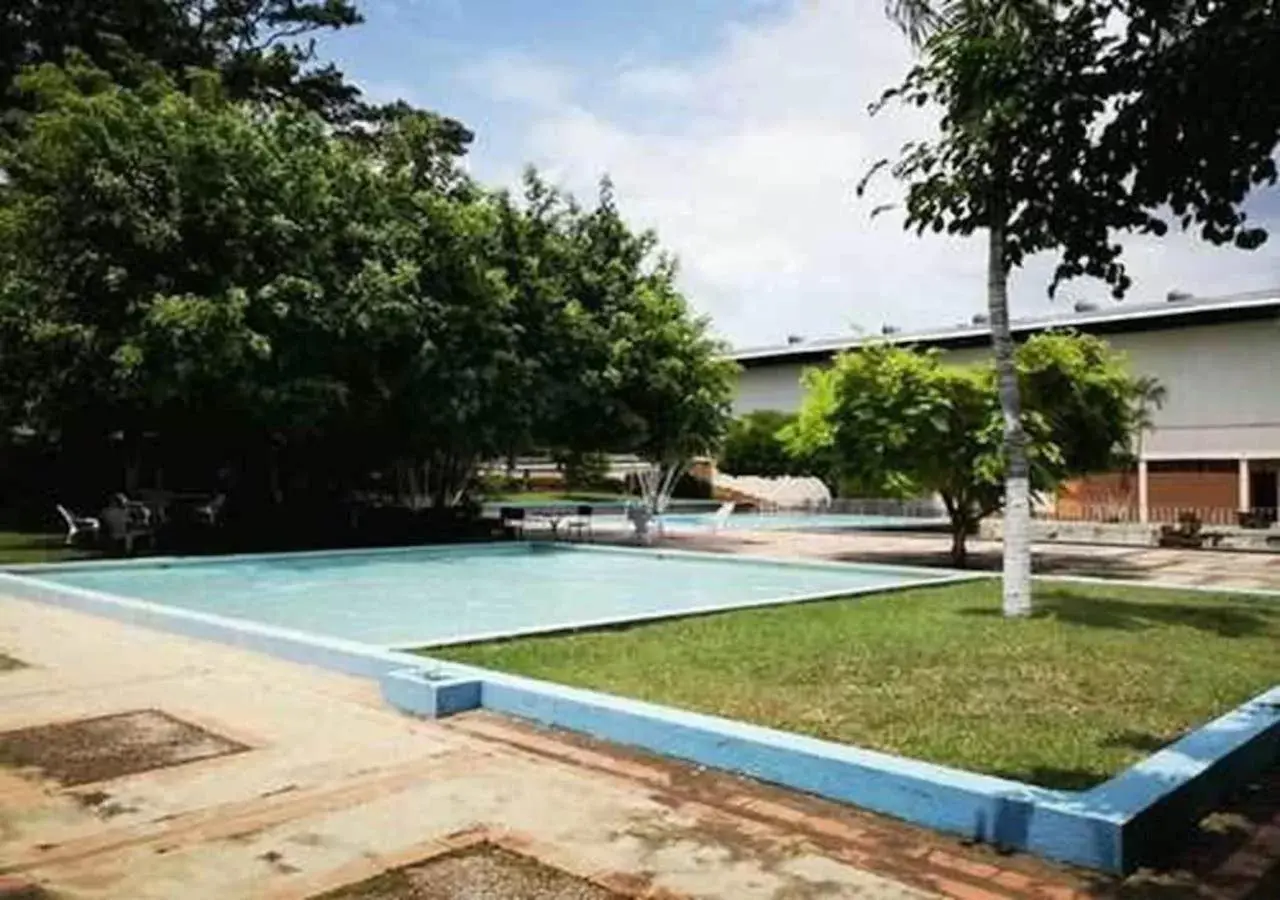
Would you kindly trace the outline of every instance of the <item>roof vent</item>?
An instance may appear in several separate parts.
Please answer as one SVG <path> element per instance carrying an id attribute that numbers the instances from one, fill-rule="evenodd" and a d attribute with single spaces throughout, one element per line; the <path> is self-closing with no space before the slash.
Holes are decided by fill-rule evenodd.
<path id="1" fill-rule="evenodd" d="M 796 334 L 788 334 L 786 340 L 788 345 L 792 345 L 792 346 L 804 343 L 805 339 L 803 336 Z"/>
<path id="2" fill-rule="evenodd" d="M 881 326 L 881 334 L 886 336 L 895 334 L 900 332 L 901 329 L 897 326 L 886 324 Z"/>
<path id="3" fill-rule="evenodd" d="M 1193 295 L 1188 292 L 1180 290 L 1170 290 L 1166 296 L 1167 302 L 1181 302 L 1193 299 Z"/>
<path id="4" fill-rule="evenodd" d="M 1098 304 L 1087 300 L 1076 301 L 1074 305 L 1075 312 L 1080 313 L 1096 311 L 1099 309 Z"/>
<path id="5" fill-rule="evenodd" d="M 984 326 L 989 324 L 989 317 L 985 314 L 980 313 L 974 315 L 971 320 L 972 325 L 979 326 Z"/>

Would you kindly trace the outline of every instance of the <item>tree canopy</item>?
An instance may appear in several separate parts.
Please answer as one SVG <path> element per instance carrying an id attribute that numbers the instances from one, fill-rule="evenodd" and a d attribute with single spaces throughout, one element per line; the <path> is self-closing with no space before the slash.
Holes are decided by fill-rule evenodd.
<path id="1" fill-rule="evenodd" d="M 529 173 L 522 195 L 488 192 L 462 173 L 447 127 L 430 114 L 407 114 L 356 140 L 336 134 L 320 116 L 292 102 L 274 109 L 232 100 L 216 73 L 197 74 L 187 90 L 156 74 L 135 87 L 121 86 L 99 69 L 45 65 L 20 78 L 32 112 L 0 147 L 0 168 L 9 173 L 0 195 L 0 411 L 44 440 L 86 452 L 108 440 L 132 449 L 160 446 L 166 455 L 206 458 L 212 467 L 235 461 L 242 482 L 278 485 L 282 473 L 301 474 L 309 484 L 357 484 L 369 471 L 393 472 L 399 492 L 440 507 L 458 502 L 478 462 L 532 447 L 631 451 L 660 462 L 710 448 L 727 422 L 733 368 L 674 287 L 674 265 L 657 250 L 656 237 L 627 228 L 606 182 L 594 206 L 584 208 Z"/>
<path id="2" fill-rule="evenodd" d="M 63 66 L 77 53 L 121 84 L 137 85 L 155 66 L 180 79 L 193 67 L 218 72 L 230 97 L 269 102 L 292 98 L 336 121 L 352 116 L 359 107 L 359 91 L 332 65 L 318 62 L 312 35 L 323 29 L 340 29 L 360 23 L 361 17 L 350 0 L 12 0 L 0 14 L 0 96 L 0 102 L 12 103 L 19 99 L 11 92 L 23 68 L 49 63 Z"/>
<path id="3" fill-rule="evenodd" d="M 756 410 L 734 420 L 725 437 L 717 462 L 718 468 L 729 474 L 737 475 L 780 476 L 794 474 L 795 459 L 788 451 L 781 435 L 782 430 L 796 419 L 794 415 L 776 410 Z"/>
<path id="4" fill-rule="evenodd" d="M 942 112 L 942 139 L 908 144 L 892 168 L 908 185 L 906 225 L 914 229 L 968 233 L 987 226 L 990 199 L 1003 195 L 1008 219 L 1004 252 L 1008 266 L 1016 268 L 1027 255 L 1047 249 L 1060 257 L 1050 291 L 1066 279 L 1088 275 L 1104 280 L 1119 298 L 1131 287 L 1115 232 L 1130 231 L 1164 235 L 1171 225 L 1197 229 L 1204 240 L 1253 250 L 1267 239 L 1266 230 L 1250 222 L 1242 205 L 1255 187 L 1277 183 L 1275 152 L 1280 143 L 1280 100 L 1266 87 L 1280 75 L 1280 7 L 1272 0 L 1211 0 L 1191 3 L 1162 0 L 892 0 L 886 7 L 922 50 L 921 60 L 873 109 L 892 101 L 934 106 Z"/>
<path id="5" fill-rule="evenodd" d="M 981 519 L 1001 509 L 1004 500 L 1002 414 L 993 364 L 958 365 L 949 363 L 942 353 L 877 343 L 840 355 L 831 367 L 810 369 L 805 374 L 806 396 L 796 422 L 784 432 L 790 450 L 798 454 L 829 453 L 844 475 L 886 495 L 904 497 L 940 495 L 952 524 L 954 563 L 964 565 L 966 554 L 965 538 Z M 1112 469 L 1126 461 L 1154 390 L 1150 382 L 1130 375 L 1123 357 L 1098 338 L 1068 333 L 1048 333 L 1035 336 L 1019 347 L 1016 358 L 1033 491 L 1051 493 L 1067 478 Z"/>
<path id="6" fill-rule="evenodd" d="M 1254 185 L 1276 182 L 1275 150 L 1280 140 L 1280 107 L 1267 86 L 1280 71 L 1280 12 L 1274 0 L 1232 0 L 1189 3 L 1149 0 L 888 0 L 886 9 L 901 22 L 920 50 L 919 61 L 872 111 L 893 100 L 940 110 L 938 135 L 907 144 L 896 162 L 880 162 L 907 184 L 905 225 L 919 232 L 986 233 L 989 319 L 1005 427 L 1006 504 L 1004 542 L 1004 604 L 1007 615 L 1030 612 L 1029 469 L 1007 301 L 1008 274 L 1033 253 L 1052 250 L 1059 258 L 1049 293 L 1065 279 L 1087 274 L 1102 279 L 1119 298 L 1131 287 L 1115 232 L 1166 233 L 1170 211 L 1184 229 L 1197 222 L 1204 239 L 1251 249 L 1265 241 L 1266 231 L 1248 224 L 1241 205 Z"/>

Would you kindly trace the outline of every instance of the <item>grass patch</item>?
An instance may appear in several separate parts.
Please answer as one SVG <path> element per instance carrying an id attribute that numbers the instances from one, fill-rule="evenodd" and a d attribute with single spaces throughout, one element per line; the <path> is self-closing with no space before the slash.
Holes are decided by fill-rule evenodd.
<path id="1" fill-rule="evenodd" d="M 1078 790 L 1100 782 L 1190 730 L 1280 682 L 1280 600 L 1148 588 L 1037 583 L 1035 616 L 1021 621 L 1001 618 L 999 582 L 987 580 L 859 598 L 742 611 L 608 630 L 421 651 L 430 655 L 713 714 L 1052 787 Z"/>
<path id="2" fill-rule="evenodd" d="M 0 531 L 0 565 L 13 564 L 56 562 L 87 558 L 96 555 L 86 550 L 66 546 L 64 535 Z"/>

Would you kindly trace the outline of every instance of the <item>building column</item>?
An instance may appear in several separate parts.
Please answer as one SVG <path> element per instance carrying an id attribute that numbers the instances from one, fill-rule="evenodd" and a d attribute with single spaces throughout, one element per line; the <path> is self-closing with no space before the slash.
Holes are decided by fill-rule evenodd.
<path id="1" fill-rule="evenodd" d="M 1252 505 L 1250 478 L 1250 464 L 1248 458 L 1241 458 L 1238 462 L 1238 501 L 1237 508 L 1241 511 L 1248 511 Z"/>
<path id="2" fill-rule="evenodd" d="M 1146 459 L 1139 459 L 1138 464 L 1138 507 L 1139 521 L 1144 524 L 1149 521 L 1149 495 L 1148 472 L 1148 464 Z"/>

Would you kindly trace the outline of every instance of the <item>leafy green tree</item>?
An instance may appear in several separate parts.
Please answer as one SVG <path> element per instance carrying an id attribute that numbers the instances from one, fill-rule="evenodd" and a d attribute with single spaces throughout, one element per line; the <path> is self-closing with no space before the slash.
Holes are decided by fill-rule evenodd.
<path id="1" fill-rule="evenodd" d="M 399 343 L 443 355 L 442 339 L 424 344 L 421 331 L 460 325 L 502 302 L 503 289 L 483 261 L 493 219 L 483 206 L 434 191 L 413 195 L 414 168 L 331 136 L 320 118 L 294 110 L 260 116 L 223 98 L 214 75 L 189 95 L 160 78 L 128 91 L 94 70 L 72 72 L 44 66 L 27 79 L 37 110 L 0 158 L 9 178 L 0 203 L 0 329 L 5 357 L 29 361 L 6 391 L 31 425 L 49 434 L 79 433 L 90 444 L 112 433 L 135 445 L 147 433 L 179 435 L 186 446 L 230 449 L 247 445 L 250 455 L 274 455 L 282 447 L 296 458 L 319 458 L 317 441 L 340 441 L 349 448 L 370 410 L 386 411 L 387 380 L 375 369 L 391 360 L 406 368 L 420 359 L 371 356 L 368 351 L 391 332 Z"/>
<path id="2" fill-rule="evenodd" d="M 1158 229 L 1159 223 L 1133 204 L 1115 202 L 1124 194 L 1112 171 L 1095 163 L 1096 123 L 1105 114 L 1111 73 L 1100 65 L 1115 40 L 1102 26 L 1105 11 L 1101 2 L 998 2 L 958 0 L 939 11 L 909 3 L 908 10 L 926 9 L 937 18 L 922 24 L 921 62 L 884 98 L 941 109 L 940 136 L 935 140 L 909 143 L 890 171 L 907 184 L 906 227 L 960 234 L 986 231 L 988 317 L 1005 426 L 1004 608 L 1007 615 L 1027 615 L 1031 609 L 1030 554 L 1030 468 L 1014 359 L 1015 348 L 1010 331 L 1007 293 L 1009 274 L 1034 252 L 1058 247 L 1064 256 L 1061 273 L 1090 272 L 1114 281 L 1120 290 L 1127 283 L 1115 259 L 1118 250 L 1107 242 L 1108 228 Z"/>
<path id="3" fill-rule="evenodd" d="M 720 469 L 734 475 L 780 476 L 794 474 L 795 463 L 780 435 L 781 430 L 794 421 L 795 415 L 775 410 L 756 410 L 735 419 L 728 430 L 717 461 Z"/>
<path id="4" fill-rule="evenodd" d="M 1214 244 L 1232 244 L 1247 251 L 1257 248 L 1268 238 L 1266 230 L 1250 222 L 1242 206 L 1256 187 L 1277 184 L 1276 150 L 1280 145 L 1280 97 L 1268 87 L 1280 74 L 1280 10 L 1274 0 L 1176 0 L 1128 0 L 1119 4 L 1123 36 L 1100 63 L 1115 74 L 1111 102 L 1115 113 L 1101 133 L 1099 163 L 1112 182 L 1127 187 L 1123 201 L 1143 208 L 1162 221 L 1168 213 L 1183 230 L 1197 228 L 1202 238 Z"/>
<path id="5" fill-rule="evenodd" d="M 351 0 L 11 0 L 0 12 L 0 109 L 19 100 L 11 91 L 23 68 L 48 63 L 64 66 L 76 51 L 119 83 L 135 85 L 148 78 L 148 70 L 155 66 L 179 79 L 192 67 L 218 72 L 230 97 L 271 103 L 290 98 L 334 121 L 348 121 L 362 111 L 358 90 L 332 65 L 319 62 L 312 36 L 319 31 L 340 29 L 358 24 L 362 20 Z"/>
<path id="6" fill-rule="evenodd" d="M 598 450 L 634 453 L 655 464 L 681 468 L 691 457 L 714 449 L 727 427 L 735 366 L 723 358 L 723 346 L 709 335 L 707 321 L 694 316 L 675 285 L 676 264 L 658 250 L 656 234 L 633 231 L 620 216 L 609 180 L 603 181 L 594 207 L 587 209 L 545 184 L 535 172 L 528 172 L 521 202 L 506 194 L 499 197 L 503 220 L 503 263 L 516 296 L 517 317 L 531 347 L 523 359 L 543 388 L 514 402 L 523 406 L 528 428 L 524 435 L 525 444 L 575 452 Z"/>
<path id="7" fill-rule="evenodd" d="M 185 93 L 161 76 L 129 90 L 96 69 L 43 66 L 23 78 L 34 110 L 0 146 L 0 166 L 9 174 L 0 196 L 0 408 L 8 419 L 83 455 L 112 442 L 136 460 L 144 446 L 161 445 L 166 454 L 239 461 L 239 482 L 281 499 L 297 491 L 342 491 L 373 470 L 388 473 L 396 491 L 414 505 L 442 507 L 459 503 L 480 462 L 534 447 L 558 447 L 580 454 L 625 449 L 671 465 L 713 445 L 726 423 L 733 369 L 674 287 L 674 266 L 656 251 L 656 238 L 627 228 L 606 185 L 595 207 L 585 210 L 532 177 L 523 203 L 484 191 L 461 172 L 447 123 L 426 113 L 405 114 L 358 141 L 338 137 L 320 117 L 294 107 L 263 109 L 227 99 L 215 74 L 200 74 Z"/>
<path id="8" fill-rule="evenodd" d="M 966 538 L 983 518 L 997 512 L 1005 502 L 1003 413 L 995 365 L 952 366 L 939 351 L 922 351 L 878 343 L 841 355 L 831 368 L 811 369 L 805 373 L 806 396 L 796 422 L 783 431 L 789 446 L 796 453 L 830 453 L 837 461 L 842 474 L 887 495 L 906 497 L 938 494 L 947 509 L 952 528 L 952 561 L 958 566 L 966 565 Z M 1018 348 L 1016 362 L 1023 404 L 1021 425 L 1027 438 L 1029 480 L 1035 492 L 1051 492 L 1067 478 L 1112 469 L 1127 462 L 1153 388 L 1149 382 L 1129 375 L 1123 358 L 1096 337 L 1051 332 L 1034 337 Z"/>
<path id="9" fill-rule="evenodd" d="M 1052 249 L 1061 255 L 1049 292 L 1063 279 L 1087 274 L 1106 281 L 1120 297 L 1130 285 L 1113 232 L 1127 230 L 1163 235 L 1168 229 L 1164 214 L 1170 210 L 1185 230 L 1197 224 L 1204 239 L 1252 250 L 1266 240 L 1266 231 L 1249 223 L 1242 206 L 1253 186 L 1276 183 L 1275 149 L 1280 145 L 1280 104 L 1266 86 L 1280 71 L 1280 17 L 1272 0 L 1195 3 L 1130 0 L 1119 2 L 1044 0 L 889 0 L 885 6 L 921 51 L 921 58 L 901 86 L 885 95 L 916 105 L 936 104 L 943 112 L 939 140 L 908 145 L 892 171 L 908 183 L 907 226 L 966 234 L 981 229 L 988 233 L 988 307 L 1005 411 L 1009 492 L 1005 536 L 1005 612 L 1018 615 L 1030 611 L 1028 517 L 1022 498 L 1026 475 L 1007 323 L 1007 277 L 1029 253 Z M 1231 84 L 1232 101 L 1203 87 Z"/>

